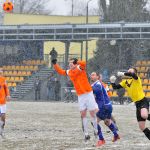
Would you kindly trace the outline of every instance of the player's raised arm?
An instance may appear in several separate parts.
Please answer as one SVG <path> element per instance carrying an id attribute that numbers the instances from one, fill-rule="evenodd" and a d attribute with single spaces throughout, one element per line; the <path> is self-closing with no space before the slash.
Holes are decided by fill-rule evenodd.
<path id="1" fill-rule="evenodd" d="M 116 81 L 116 77 L 114 75 L 110 77 L 110 81 L 112 85 L 113 89 L 118 89 L 123 88 L 120 84 L 116 84 L 115 81 Z"/>
<path id="2" fill-rule="evenodd" d="M 63 70 L 57 63 L 57 59 L 53 59 L 52 62 L 54 69 L 61 75 L 62 75 L 66 76 L 67 74 L 66 75 L 66 70 Z"/>
<path id="3" fill-rule="evenodd" d="M 84 70 L 86 67 L 86 62 L 84 61 L 77 61 L 78 66 L 79 64 L 80 69 Z"/>
<path id="4" fill-rule="evenodd" d="M 136 73 L 132 72 L 118 72 L 117 75 L 118 77 L 127 76 L 131 77 L 136 80 L 138 79 L 138 77 Z"/>

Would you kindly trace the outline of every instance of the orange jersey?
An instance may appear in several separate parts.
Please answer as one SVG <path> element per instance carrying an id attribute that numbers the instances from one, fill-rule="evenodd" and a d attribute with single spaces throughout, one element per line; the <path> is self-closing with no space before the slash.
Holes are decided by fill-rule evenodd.
<path id="1" fill-rule="evenodd" d="M 0 77 L 0 105 L 6 104 L 6 96 L 7 96 L 11 95 L 9 94 L 9 90 L 7 86 L 5 77 Z"/>
<path id="2" fill-rule="evenodd" d="M 78 66 L 73 70 L 69 69 L 71 70 L 65 70 L 61 69 L 59 65 L 57 64 L 54 65 L 55 70 L 60 74 L 66 76 L 67 74 L 70 78 L 70 79 L 72 82 L 76 90 L 77 95 L 79 95 L 91 92 L 92 90 L 92 88 L 88 80 L 85 69 L 86 65 L 85 61 L 78 61 Z"/>

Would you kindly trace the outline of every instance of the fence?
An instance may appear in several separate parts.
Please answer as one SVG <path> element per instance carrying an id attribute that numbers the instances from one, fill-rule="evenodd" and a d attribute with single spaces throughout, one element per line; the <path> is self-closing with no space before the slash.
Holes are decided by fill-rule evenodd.
<path id="1" fill-rule="evenodd" d="M 78 101 L 77 100 L 77 97 L 75 89 L 72 87 L 61 87 L 61 101 L 74 102 Z"/>

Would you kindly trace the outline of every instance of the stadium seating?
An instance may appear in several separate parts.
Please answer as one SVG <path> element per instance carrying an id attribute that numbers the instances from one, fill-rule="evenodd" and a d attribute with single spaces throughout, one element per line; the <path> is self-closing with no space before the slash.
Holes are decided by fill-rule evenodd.
<path id="1" fill-rule="evenodd" d="M 6 78 L 9 87 L 16 87 L 18 83 L 22 83 L 26 78 L 27 77 L 31 76 L 33 72 L 35 72 L 39 70 L 39 66 L 44 65 L 46 65 L 46 62 L 43 60 L 25 60 L 20 64 L 22 65 L 8 65 L 2 66 L 3 70 L 3 74 Z"/>

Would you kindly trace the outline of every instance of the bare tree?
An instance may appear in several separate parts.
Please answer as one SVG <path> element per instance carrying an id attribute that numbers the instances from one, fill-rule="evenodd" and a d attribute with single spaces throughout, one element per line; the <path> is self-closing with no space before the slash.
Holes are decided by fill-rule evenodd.
<path id="1" fill-rule="evenodd" d="M 73 1 L 73 9 L 72 7 L 73 11 L 73 15 L 76 16 L 85 16 L 86 14 L 87 1 L 88 2 L 87 0 L 76 0 L 70 1 L 72 0 L 64 0 L 67 2 L 68 1 L 70 4 L 70 9 Z M 89 5 L 89 15 L 99 15 L 99 10 L 98 5 L 97 3 L 97 7 L 92 7 L 92 5 Z M 68 13 L 71 14 L 72 10 Z M 91 2 L 92 4 L 92 1 Z"/>
<path id="2" fill-rule="evenodd" d="M 19 13 L 34 14 L 51 14 L 52 11 L 51 10 L 47 8 L 47 4 L 51 1 L 49 0 L 14 0 L 14 11 L 12 12 Z"/>

